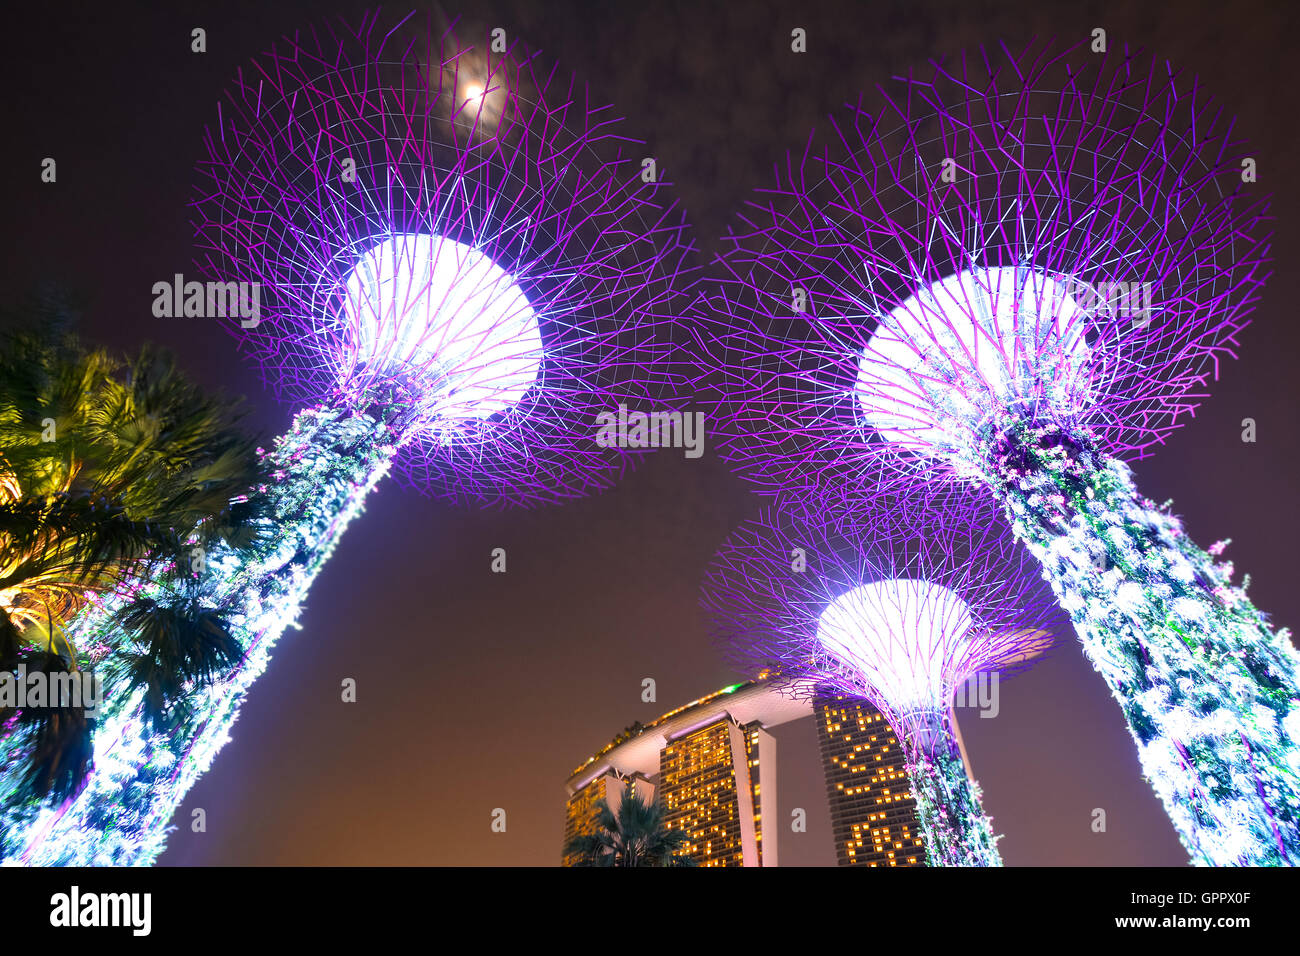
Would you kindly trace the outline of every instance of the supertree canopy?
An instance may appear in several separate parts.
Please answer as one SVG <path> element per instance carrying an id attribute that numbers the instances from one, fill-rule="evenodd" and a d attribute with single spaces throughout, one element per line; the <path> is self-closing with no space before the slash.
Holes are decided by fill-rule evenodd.
<path id="1" fill-rule="evenodd" d="M 789 680 L 790 694 L 813 694 L 819 686 L 870 700 L 882 711 L 903 742 L 928 857 L 933 865 L 968 866 L 1002 865 L 991 823 L 982 808 L 979 786 L 969 777 L 954 731 L 953 702 L 959 686 L 980 673 L 1017 670 L 1051 641 L 1045 626 L 1053 603 L 1032 559 L 1012 537 L 994 502 L 964 491 L 920 486 L 905 491 L 876 489 L 866 520 L 837 509 L 769 510 L 734 533 L 708 571 L 702 600 L 714 638 L 743 672 L 766 671 Z"/>
<path id="2" fill-rule="evenodd" d="M 230 324 L 273 388 L 296 403 L 367 411 L 404 444 L 398 465 L 415 487 L 491 505 L 531 503 L 584 494 L 612 485 L 629 458 L 591 440 L 591 421 L 611 403 L 671 399 L 677 392 L 668 325 L 685 247 L 684 219 L 653 177 L 643 177 L 641 144 L 627 137 L 609 108 L 593 104 L 585 88 L 520 48 L 498 53 L 461 46 L 454 35 L 421 31 L 414 16 L 391 35 L 368 20 L 355 30 L 341 26 L 293 40 L 244 73 L 221 105 L 220 124 L 208 133 L 208 158 L 200 164 L 195 220 L 204 274 L 223 281 L 258 283 L 263 304 L 260 322 Z"/>
<path id="3" fill-rule="evenodd" d="M 150 863 L 163 848 L 167 824 L 186 793 L 224 744 L 246 693 L 366 495 L 395 466 L 419 489 L 487 506 L 534 505 L 609 488 L 629 462 L 627 450 L 597 442 L 597 415 L 622 402 L 671 402 L 677 393 L 670 326 L 680 309 L 672 302 L 689 250 L 683 219 L 609 109 L 592 103 L 585 88 L 497 35 L 479 49 L 413 15 L 395 25 L 370 16 L 353 26 L 339 21 L 284 40 L 239 74 L 207 136 L 194 204 L 200 271 L 207 283 L 193 283 L 197 314 L 218 312 L 277 392 L 300 406 L 289 432 L 263 453 L 266 482 L 249 493 L 263 515 L 256 539 L 242 548 L 212 549 L 195 562 L 183 598 L 209 610 L 243 643 L 243 661 L 232 672 L 192 689 L 183 706 L 164 708 L 116 678 L 112 660 L 96 737 L 95 770 L 78 796 L 57 807 L 8 808 L 4 855 L 19 863 Z M 177 600 L 163 585 L 142 582 L 75 624 L 114 645 L 121 660 L 139 662 L 142 651 L 119 633 L 124 607 Z"/>
<path id="4" fill-rule="evenodd" d="M 715 323 L 721 379 L 721 452 L 758 483 L 805 494 L 854 483 L 884 454 L 901 482 L 956 479 L 984 485 L 997 497 L 1075 624 L 1087 654 L 1121 704 L 1144 768 L 1195 862 L 1214 864 L 1296 863 L 1300 858 L 1300 700 L 1296 651 L 1230 580 L 1232 569 L 1188 539 L 1178 518 L 1139 495 L 1123 459 L 1147 453 L 1195 409 L 1221 359 L 1230 357 L 1265 280 L 1268 202 L 1254 182 L 1255 161 L 1219 106 L 1165 64 L 1132 55 L 1034 45 L 1016 56 L 1005 50 L 941 63 L 882 92 L 882 108 L 870 116 L 859 102 L 834 121 L 830 145 L 807 148 L 747 210 L 722 259 L 728 274 L 701 303 Z"/>

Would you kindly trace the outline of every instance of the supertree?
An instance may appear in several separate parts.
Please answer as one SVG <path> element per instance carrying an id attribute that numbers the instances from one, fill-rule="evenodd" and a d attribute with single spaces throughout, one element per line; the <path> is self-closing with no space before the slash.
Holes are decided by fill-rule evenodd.
<path id="1" fill-rule="evenodd" d="M 311 583 L 371 490 L 395 465 L 415 487 L 465 503 L 530 506 L 596 492 L 612 485 L 628 464 L 628 450 L 597 441 L 598 415 L 620 402 L 672 402 L 680 383 L 673 371 L 672 301 L 690 252 L 684 221 L 608 108 L 592 103 L 584 86 L 497 35 L 478 48 L 414 15 L 395 23 L 370 14 L 354 25 L 339 20 L 286 39 L 238 75 L 208 132 L 193 205 L 201 283 L 176 289 L 186 305 L 216 307 L 276 392 L 299 406 L 290 430 L 263 454 L 267 480 L 248 495 L 264 515 L 255 541 L 194 557 L 182 596 L 241 641 L 243 658 L 234 670 L 189 687 L 182 703 L 168 708 L 130 680 L 150 653 L 121 634 L 124 607 L 142 617 L 177 597 L 146 581 L 78 624 L 116 647 L 97 733 L 94 773 L 79 795 L 60 806 L 11 813 L 5 844 L 13 863 L 148 864 L 163 850 L 167 824 L 186 793 L 226 742 L 242 701 L 286 626 L 293 624 Z"/>
<path id="2" fill-rule="evenodd" d="M 965 492 L 919 486 L 902 492 L 877 489 L 865 517 L 830 508 L 771 507 L 735 532 L 715 558 L 706 578 L 702 600 L 715 641 L 743 672 L 768 672 L 782 680 L 792 696 L 810 696 L 822 688 L 870 700 L 884 714 L 902 742 L 928 858 L 933 866 L 1001 866 L 991 822 L 982 807 L 980 788 L 968 773 L 956 736 L 952 707 L 958 688 L 981 673 L 1016 670 L 1047 647 L 1052 601 L 1032 559 L 1012 536 L 994 503 Z"/>
<path id="3" fill-rule="evenodd" d="M 1086 653 L 1121 705 L 1146 774 L 1195 862 L 1220 865 L 1296 863 L 1300 856 L 1300 700 L 1296 651 L 1231 581 L 1232 567 L 1190 541 L 1177 517 L 1138 494 L 1125 459 L 1149 452 L 1195 409 L 1221 359 L 1231 356 L 1266 276 L 1268 200 L 1257 193 L 1253 160 L 1219 107 L 1194 83 L 1154 60 L 1033 44 L 1018 55 L 1004 49 L 942 63 L 880 91 L 882 106 L 873 117 L 858 103 L 834 120 L 828 144 L 809 147 L 779 172 L 777 185 L 750 204 L 722 259 L 728 274 L 701 304 L 718 324 L 715 346 L 723 367 L 720 451 L 754 480 L 798 492 L 856 482 L 883 452 L 901 482 L 958 480 L 983 485 L 999 500 L 1074 623 Z"/>

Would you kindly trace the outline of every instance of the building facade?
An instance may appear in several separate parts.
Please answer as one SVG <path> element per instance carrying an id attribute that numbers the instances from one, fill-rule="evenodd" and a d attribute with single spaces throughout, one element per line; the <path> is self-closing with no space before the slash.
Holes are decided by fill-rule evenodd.
<path id="1" fill-rule="evenodd" d="M 578 835 L 591 832 L 597 816 L 597 806 L 602 800 L 607 802 L 611 810 L 616 814 L 625 795 L 630 793 L 648 802 L 654 799 L 656 789 L 654 783 L 641 774 L 622 775 L 612 770 L 593 779 L 586 785 L 570 795 L 566 805 L 566 820 L 562 866 L 574 866 L 578 862 L 576 856 L 566 851 L 571 840 Z"/>
<path id="2" fill-rule="evenodd" d="M 729 866 L 756 865 L 756 831 L 743 731 L 725 718 L 669 742 L 661 755 L 660 790 L 668 826 L 685 832 L 691 841 L 684 851 L 703 866 Z"/>
<path id="3" fill-rule="evenodd" d="M 876 708 L 864 700 L 820 692 L 815 699 L 815 710 L 838 865 L 883 866 L 925 866 L 926 859 L 917 816 L 916 804 L 907 775 L 903 752 L 890 725 Z"/>
<path id="4" fill-rule="evenodd" d="M 778 866 L 777 741 L 769 728 L 816 714 L 838 862 L 842 865 L 924 865 L 925 859 L 900 748 L 880 714 L 865 702 L 810 692 L 792 699 L 772 681 L 759 680 L 726 688 L 677 709 L 630 734 L 626 731 L 575 771 L 569 779 L 565 839 L 589 830 L 599 800 L 609 799 L 614 807 L 627 783 L 635 781 L 638 792 L 662 799 L 667 825 L 685 832 L 690 842 L 686 850 L 701 866 Z"/>

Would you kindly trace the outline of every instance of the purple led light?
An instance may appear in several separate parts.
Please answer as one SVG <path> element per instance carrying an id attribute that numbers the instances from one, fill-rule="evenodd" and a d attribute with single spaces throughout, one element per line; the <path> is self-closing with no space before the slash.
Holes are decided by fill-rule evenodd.
<path id="1" fill-rule="evenodd" d="M 642 153 L 607 107 L 593 104 L 586 89 L 515 44 L 502 54 L 466 46 L 413 14 L 392 30 L 368 18 L 353 26 L 341 21 L 287 39 L 244 71 L 221 105 L 219 123 L 208 132 L 194 204 L 201 273 L 210 281 L 257 284 L 262 308 L 256 322 L 227 323 L 277 394 L 296 403 L 334 405 L 377 414 L 405 443 L 397 465 L 412 484 L 465 501 L 526 504 L 586 494 L 612 485 L 628 461 L 627 452 L 595 443 L 595 415 L 624 403 L 668 402 L 680 389 L 670 332 L 680 310 L 673 303 L 689 244 L 682 215 L 657 182 L 642 179 Z"/>
<path id="2" fill-rule="evenodd" d="M 883 484 L 870 489 L 871 508 L 861 512 L 771 507 L 739 529 L 718 553 L 706 577 L 702 601 L 714 639 L 732 664 L 745 674 L 767 671 L 796 681 L 795 692 L 811 693 L 819 685 L 874 702 L 901 734 L 930 736 L 934 719 L 945 719 L 959 686 L 983 671 L 1013 672 L 1047 648 L 1053 601 L 1031 556 L 1012 538 L 996 503 L 960 490 L 887 487 Z"/>
<path id="3" fill-rule="evenodd" d="M 747 204 L 719 260 L 724 276 L 696 302 L 700 318 L 714 329 L 720 453 L 745 475 L 772 492 L 834 488 L 867 472 L 882 448 L 911 473 L 972 475 L 980 470 L 980 431 L 1000 416 L 1053 421 L 1091 433 L 1102 450 L 1122 457 L 1145 454 L 1194 410 L 1223 357 L 1231 357 L 1266 276 L 1268 200 L 1248 174 L 1249 154 L 1219 105 L 1164 63 L 1126 53 L 1094 54 L 1082 46 L 1059 51 L 1038 43 L 1015 55 L 1004 49 L 947 61 L 881 90 L 884 105 L 869 115 L 862 101 L 833 118 L 827 143 L 814 139 L 779 170 L 776 184 Z"/>

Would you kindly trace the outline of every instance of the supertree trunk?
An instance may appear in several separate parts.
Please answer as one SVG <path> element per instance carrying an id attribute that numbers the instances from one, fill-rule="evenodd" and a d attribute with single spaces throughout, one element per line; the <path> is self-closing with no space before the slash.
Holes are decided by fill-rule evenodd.
<path id="1" fill-rule="evenodd" d="M 160 852 L 168 819 L 227 738 L 240 701 L 363 498 L 395 460 L 413 483 L 464 503 L 531 506 L 578 497 L 612 486 L 635 456 L 591 438 L 598 416 L 629 401 L 676 404 L 684 378 L 677 360 L 678 282 L 693 251 L 680 212 L 634 170 L 641 154 L 605 110 L 520 44 L 501 57 L 436 24 L 433 15 L 335 21 L 278 43 L 231 85 L 206 140 L 194 194 L 197 270 L 210 282 L 261 290 L 248 306 L 218 310 L 280 394 L 308 410 L 270 456 L 274 479 L 258 493 L 273 507 L 266 540 L 252 550 L 209 553 L 201 587 L 204 606 L 229 619 L 247 654 L 236 673 L 200 696 L 181 728 L 155 734 L 141 696 L 110 686 L 111 706 L 97 719 L 95 774 L 81 795 L 55 809 L 6 807 L 0 825 L 0 854 L 25 863 L 148 863 Z M 162 599 L 162 588 L 146 583 L 88 620 L 76 646 L 107 646 L 101 661 L 117 667 L 133 648 L 116 646 L 109 616 L 133 596 Z M 6 798 L 7 770 L 22 762 L 0 752 L 0 802 Z"/>
<path id="2" fill-rule="evenodd" d="M 287 626 L 294 623 L 309 588 L 373 486 L 387 474 L 396 447 L 391 430 L 369 417 L 324 408 L 299 412 L 291 428 L 263 458 L 270 481 L 255 491 L 266 499 L 270 511 L 262 539 L 240 552 L 222 546 L 208 552 L 201 575 L 204 603 L 220 611 L 245 649 L 238 668 L 213 685 L 196 687 L 187 718 L 169 731 L 157 731 L 146 721 L 141 691 L 107 681 L 95 736 L 95 766 L 83 790 L 56 808 L 10 812 L 4 822 L 3 850 L 6 862 L 30 865 L 150 865 L 162 851 L 172 816 L 196 780 L 206 771 L 226 741 L 246 694 L 268 665 L 271 650 Z M 130 639 L 118 636 L 112 617 L 122 599 L 83 615 L 71 627 L 79 645 L 100 642 L 121 650 Z M 133 596 L 164 598 L 160 586 L 146 583 Z"/>
<path id="3" fill-rule="evenodd" d="M 1145 773 L 1196 863 L 1211 865 L 1294 865 L 1300 862 L 1300 660 L 1285 630 L 1275 633 L 1241 588 L 1231 583 L 1232 567 L 1215 561 L 1221 544 L 1207 552 L 1191 542 L 1178 519 L 1137 494 L 1127 465 L 1098 453 L 1090 437 L 1050 425 L 1031 425 L 1005 420 L 987 445 L 990 483 L 1001 497 L 1016 533 L 1036 556 L 1062 607 L 1069 613 L 1087 655 L 1121 706 Z"/>
<path id="4" fill-rule="evenodd" d="M 941 717 L 935 717 L 928 732 L 909 735 L 905 745 L 906 767 L 913 790 L 929 866 L 982 867 L 1003 866 L 990 818 L 983 812 L 981 788 L 969 776 L 958 744 Z"/>

